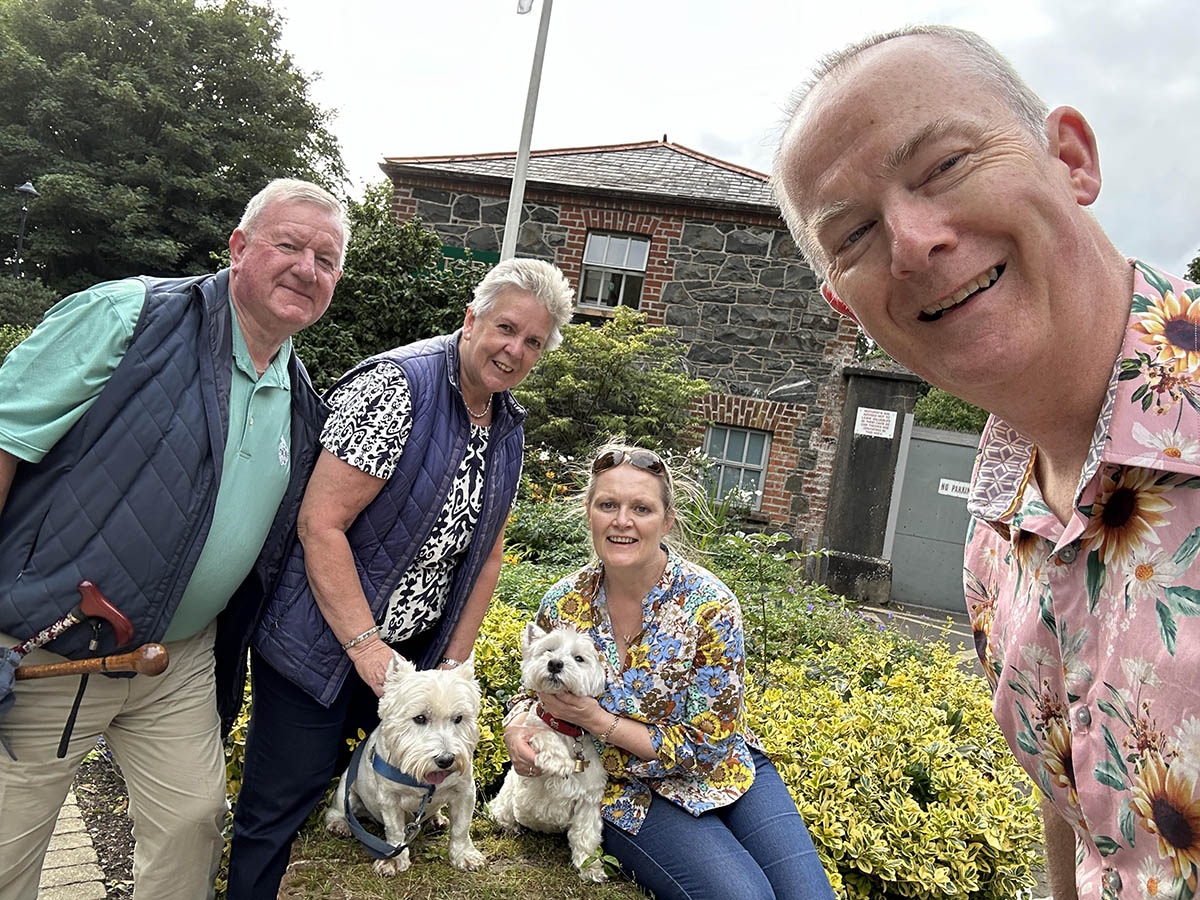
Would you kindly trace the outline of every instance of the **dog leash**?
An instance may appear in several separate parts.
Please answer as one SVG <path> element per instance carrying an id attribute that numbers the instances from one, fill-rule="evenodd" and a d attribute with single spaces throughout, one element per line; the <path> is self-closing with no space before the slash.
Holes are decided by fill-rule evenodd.
<path id="1" fill-rule="evenodd" d="M 345 816 L 352 833 L 374 859 L 390 859 L 399 855 L 415 840 L 421 829 L 426 808 L 437 787 L 420 781 L 388 763 L 372 749 L 371 764 L 374 771 L 383 778 L 406 786 L 420 788 L 425 792 L 413 821 L 405 826 L 403 844 L 392 845 L 367 831 L 358 821 L 353 812 L 350 797 L 350 790 L 357 777 L 358 767 L 365 741 L 358 743 L 350 760 L 343 799 Z"/>

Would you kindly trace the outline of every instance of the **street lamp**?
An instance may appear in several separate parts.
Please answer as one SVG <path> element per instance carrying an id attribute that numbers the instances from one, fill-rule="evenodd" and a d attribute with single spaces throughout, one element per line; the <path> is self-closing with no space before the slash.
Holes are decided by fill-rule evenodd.
<path id="1" fill-rule="evenodd" d="M 33 186 L 29 180 L 13 189 L 22 196 L 22 204 L 19 228 L 17 236 L 16 253 L 14 264 L 14 278 L 19 278 L 27 213 L 28 211 L 27 204 L 30 199 L 37 198 L 39 194 Z"/>

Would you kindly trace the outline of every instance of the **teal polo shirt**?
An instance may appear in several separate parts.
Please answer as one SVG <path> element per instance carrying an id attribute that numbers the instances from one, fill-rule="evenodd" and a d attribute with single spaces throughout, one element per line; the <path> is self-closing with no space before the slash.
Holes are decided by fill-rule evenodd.
<path id="1" fill-rule="evenodd" d="M 204 629 L 225 608 L 231 595 L 253 567 L 287 487 L 291 465 L 291 392 L 286 363 L 291 353 L 291 340 L 285 343 L 262 375 L 257 375 L 231 303 L 233 347 L 228 436 L 223 455 L 223 469 L 212 525 L 197 563 L 164 640 L 188 638 Z M 106 283 L 68 297 L 50 309 L 32 335 L 11 352 L 0 369 L 0 447 L 23 460 L 38 463 L 91 406 L 127 350 L 145 299 L 144 284 L 133 279 Z M 119 608 L 120 597 L 110 597 Z"/>

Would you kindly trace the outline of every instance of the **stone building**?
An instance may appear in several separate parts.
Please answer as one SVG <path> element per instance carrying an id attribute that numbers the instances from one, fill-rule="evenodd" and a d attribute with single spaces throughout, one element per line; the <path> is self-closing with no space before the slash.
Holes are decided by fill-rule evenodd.
<path id="1" fill-rule="evenodd" d="M 713 389 L 695 411 L 705 453 L 717 461 L 721 491 L 735 484 L 757 492 L 755 517 L 789 531 L 811 548 L 820 544 L 845 393 L 840 367 L 853 356 L 856 329 L 832 314 L 818 293 L 814 277 L 796 249 L 770 197 L 766 176 L 667 141 L 532 152 L 516 254 L 555 262 L 576 287 L 578 321 L 599 321 L 620 304 L 644 311 L 650 324 L 673 326 L 687 345 L 686 358 L 692 373 L 707 380 Z M 381 166 L 394 185 L 394 212 L 403 219 L 419 216 L 441 236 L 447 256 L 460 255 L 465 247 L 484 262 L 498 259 L 515 161 L 514 153 L 429 157 L 390 157 Z"/>

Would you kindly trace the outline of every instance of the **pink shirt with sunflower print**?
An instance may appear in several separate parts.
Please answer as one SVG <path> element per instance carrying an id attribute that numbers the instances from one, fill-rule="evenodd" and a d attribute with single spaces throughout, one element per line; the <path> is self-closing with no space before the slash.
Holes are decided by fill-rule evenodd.
<path id="1" fill-rule="evenodd" d="M 976 647 L 994 690 L 994 713 L 1015 755 L 1078 835 L 1077 886 L 1081 898 L 1193 897 L 1200 868 L 1200 445 L 1200 289 L 1134 261 L 1134 287 L 1129 324 L 1077 490 L 1074 515 L 1064 528 L 1044 503 L 1032 471 L 1037 448 L 1003 421 L 992 417 L 985 429 L 973 476 L 964 578 Z"/>
<path id="2" fill-rule="evenodd" d="M 604 663 L 607 687 L 599 699 L 602 708 L 648 725 L 658 759 L 645 761 L 618 747 L 596 741 L 609 778 L 602 803 L 603 817 L 628 832 L 638 833 L 654 792 L 695 815 L 732 803 L 750 788 L 755 770 L 747 745 L 754 740 L 747 730 L 743 701 L 745 657 L 740 607 L 733 593 L 710 572 L 670 552 L 662 578 L 642 601 L 643 631 L 631 644 L 625 661 L 619 660 L 603 588 L 603 565 L 598 561 L 561 580 L 543 597 L 536 620 L 545 630 L 564 623 L 590 635 Z"/>

